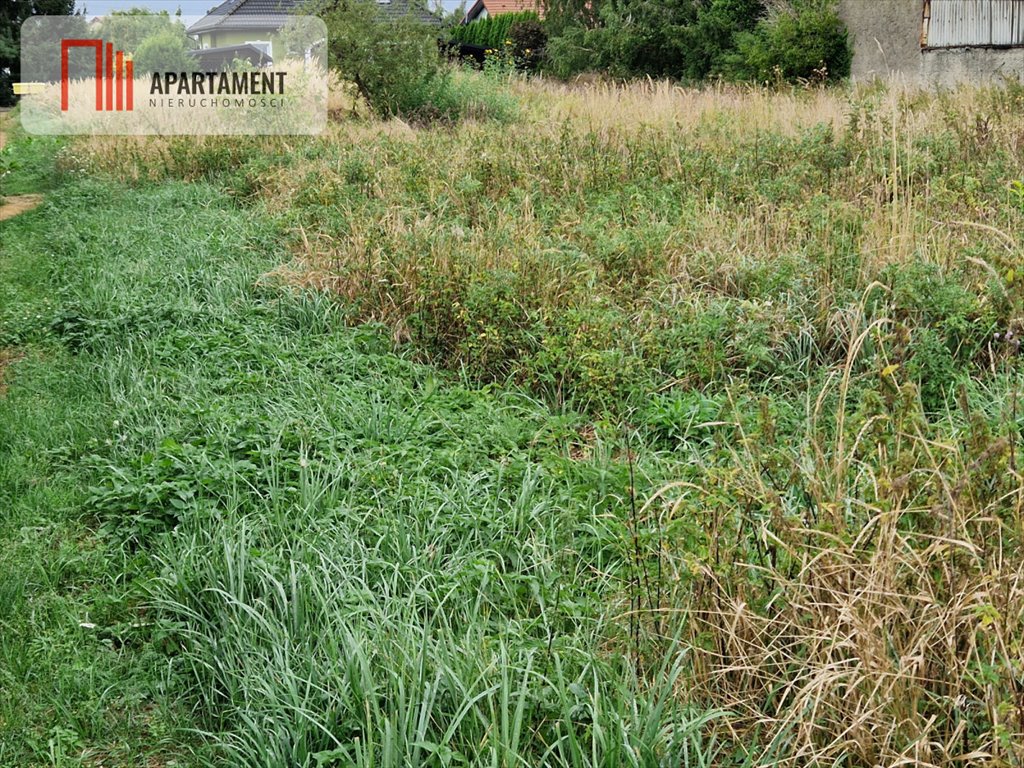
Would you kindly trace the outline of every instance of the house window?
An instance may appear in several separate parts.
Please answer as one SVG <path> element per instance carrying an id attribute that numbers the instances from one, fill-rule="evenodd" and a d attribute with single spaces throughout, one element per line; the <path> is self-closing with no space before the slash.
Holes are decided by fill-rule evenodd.
<path id="1" fill-rule="evenodd" d="M 971 47 L 999 47 L 1024 46 L 1024 0 L 925 0 L 922 46 L 926 48 Z"/>
<path id="2" fill-rule="evenodd" d="M 262 51 L 267 56 L 272 58 L 272 45 L 271 41 L 245 41 L 245 44 L 254 46 Z"/>

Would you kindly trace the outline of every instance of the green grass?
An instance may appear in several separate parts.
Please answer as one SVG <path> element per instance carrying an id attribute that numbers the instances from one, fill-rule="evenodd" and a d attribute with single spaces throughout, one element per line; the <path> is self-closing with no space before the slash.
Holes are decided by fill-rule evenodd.
<path id="1" fill-rule="evenodd" d="M 171 732 L 178 713 L 166 704 L 161 678 L 164 659 L 135 642 L 139 597 L 131 581 L 134 572 L 80 512 L 86 493 L 79 457 L 105 424 L 108 403 L 92 359 L 75 354 L 56 340 L 50 330 L 76 285 L 60 276 L 64 263 L 75 264 L 54 239 L 63 219 L 51 204 L 0 225 L 2 290 L 0 346 L 13 362 L 3 373 L 8 389 L 0 398 L 0 584 L 3 593 L 0 641 L 0 765 L 78 765 L 84 755 L 128 766 L 144 755 L 169 752 L 178 737 Z M 83 206 L 96 208 L 95 188 L 81 198 Z"/>
<path id="2" fill-rule="evenodd" d="M 43 207 L 0 225 L 0 347 L 8 361 L 0 407 L 0 569 L 9 598 L 0 609 L 0 765 L 448 766 L 660 766 L 833 764 L 854 767 L 899 761 L 945 764 L 972 750 L 1019 762 L 1023 595 L 1019 587 L 1024 496 L 1020 357 L 1005 331 L 1022 334 L 1020 148 L 1013 119 L 1020 89 L 939 97 L 867 91 L 850 94 L 679 93 L 657 85 L 564 93 L 542 83 L 518 122 L 413 131 L 384 124 L 343 124 L 323 139 L 137 140 L 24 145 L 39 163 L 8 168 L 11 184 L 49 191 Z M 848 97 L 846 124 L 752 132 L 720 115 L 685 122 L 688 99 L 710 110 L 729 98 L 756 118 L 805 108 L 833 115 Z M 618 104 L 620 124 L 529 122 L 544 111 L 600 109 Z M 636 104 L 656 115 L 652 126 L 635 125 Z"/>
<path id="3" fill-rule="evenodd" d="M 239 208 L 215 186 L 173 183 L 128 190 L 86 179 L 60 184 L 39 210 L 3 223 L 3 344 L 25 356 L 7 371 L 8 391 L 0 402 L 0 494 L 4 507 L 0 561 L 5 575 L 0 762 L 25 765 L 136 764 L 146 756 L 186 763 L 218 756 L 237 765 L 659 765 L 672 754 L 707 758 L 696 713 L 670 695 L 682 654 L 666 641 L 655 663 L 666 667 L 652 689 L 622 652 L 628 639 L 609 615 L 627 577 L 630 540 L 622 518 L 629 479 L 615 444 L 597 444 L 589 461 L 573 461 L 565 448 L 581 417 L 555 414 L 523 394 L 476 388 L 395 354 L 383 329 L 349 327 L 333 300 L 276 286 L 264 273 L 283 260 L 274 221 Z M 646 483 L 665 479 L 655 462 L 637 468 Z"/>

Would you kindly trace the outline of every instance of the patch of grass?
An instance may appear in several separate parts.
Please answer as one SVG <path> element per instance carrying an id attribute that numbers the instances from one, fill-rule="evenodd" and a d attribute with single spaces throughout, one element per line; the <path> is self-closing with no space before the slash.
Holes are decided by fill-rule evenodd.
<path id="1" fill-rule="evenodd" d="M 4 500 L 13 506 L 2 537 L 12 602 L 5 620 L 3 673 L 14 693 L 4 704 L 5 761 L 129 764 L 149 756 L 186 763 L 210 759 L 241 765 L 372 765 L 452 764 L 647 765 L 711 758 L 720 748 L 703 740 L 709 718 L 671 696 L 684 656 L 667 642 L 651 667 L 638 669 L 624 651 L 629 642 L 613 617 L 629 561 L 629 540 L 619 514 L 629 475 L 614 458 L 616 438 L 582 463 L 563 450 L 573 425 L 522 394 L 479 391 L 395 354 L 383 328 L 352 329 L 332 298 L 290 289 L 264 274 L 282 258 L 275 219 L 251 215 L 210 185 L 173 183 L 129 190 L 81 179 L 52 192 L 45 209 L 5 224 L 13 297 L 23 303 L 4 320 L 5 332 L 32 357 L 17 364 L 1 407 Z M 640 469 L 659 477 L 657 461 Z"/>
<path id="2" fill-rule="evenodd" d="M 7 376 L 12 425 L 39 405 L 26 392 L 60 393 L 80 370 L 87 424 L 71 438 L 39 430 L 48 452 L 8 444 L 11 489 L 29 484 L 31 462 L 45 456 L 65 511 L 44 513 L 78 526 L 119 570 L 92 598 L 118 606 L 99 626 L 124 653 L 118 674 L 146 689 L 166 730 L 187 710 L 197 743 L 187 759 L 241 765 L 706 765 L 951 763 L 973 753 L 1004 765 L 1021 761 L 1021 452 L 1024 448 L 1019 337 L 1024 330 L 1018 184 L 1024 166 L 1019 87 L 938 95 L 879 88 L 845 91 L 682 90 L 663 83 L 578 86 L 512 81 L 521 110 L 513 123 L 429 128 L 351 120 L 320 138 L 83 140 L 60 154 L 63 189 L 11 232 L 38 232 L 50 283 L 21 280 L 1 312 L 5 343 L 28 355 Z M 64 362 L 49 382 L 28 362 L 42 355 Z M 129 190 L 78 177 L 80 170 L 136 184 Z M 34 539 L 25 563 L 51 562 Z M 88 749 L 100 734 L 73 727 Z M 88 712 L 88 691 L 66 709 Z M 41 707 L 23 716 L 51 723 Z"/>
<path id="3" fill-rule="evenodd" d="M 137 765 L 140 759 L 162 760 L 177 753 L 181 737 L 176 731 L 181 712 L 167 695 L 165 660 L 140 640 L 148 625 L 133 580 L 140 570 L 124 560 L 81 514 L 86 479 L 78 460 L 106 421 L 107 400 L 93 361 L 58 344 L 50 329 L 73 284 L 61 276 L 74 268 L 74 258 L 53 242 L 64 219 L 59 210 L 70 201 L 54 192 L 55 207 L 48 206 L 0 224 L 0 270 L 3 299 L 0 315 L 0 358 L 4 363 L 0 410 L 0 589 L 3 593 L 0 630 L 0 765 Z M 73 198 L 75 206 L 95 207 L 95 199 L 87 195 Z"/>
<path id="4" fill-rule="evenodd" d="M 29 136 L 22 130 L 18 110 L 3 114 L 1 127 L 6 140 L 0 151 L 0 197 L 42 192 L 52 187 L 56 182 L 56 150 L 65 144 L 61 137 Z"/>
<path id="5" fill-rule="evenodd" d="M 883 286 L 870 303 L 872 317 L 893 317 L 896 333 L 910 339 L 891 352 L 922 388 L 928 410 L 938 411 L 956 383 L 988 363 L 985 341 L 993 330 L 1020 322 L 1020 269 L 1018 233 L 1024 226 L 1013 185 L 1024 162 L 1017 122 L 1020 88 L 964 90 L 955 97 L 886 91 L 769 93 L 736 89 L 689 91 L 658 84 L 580 87 L 516 85 L 526 115 L 517 123 L 370 135 L 350 125 L 338 126 L 327 140 L 268 140 L 241 150 L 236 143 L 206 142 L 198 149 L 173 142 L 129 149 L 171 177 L 213 174 L 250 204 L 265 204 L 290 220 L 295 280 L 340 295 L 352 322 L 384 322 L 425 360 L 484 381 L 515 382 L 552 403 L 598 414 L 640 408 L 651 394 L 679 385 L 704 390 L 746 376 L 788 390 L 817 386 L 810 369 L 840 364 L 849 342 L 846 319 L 875 282 Z M 961 293 L 955 304 L 921 312 L 914 283 L 927 271 L 944 296 Z M 99 149 L 84 164 L 123 172 L 124 156 Z"/>

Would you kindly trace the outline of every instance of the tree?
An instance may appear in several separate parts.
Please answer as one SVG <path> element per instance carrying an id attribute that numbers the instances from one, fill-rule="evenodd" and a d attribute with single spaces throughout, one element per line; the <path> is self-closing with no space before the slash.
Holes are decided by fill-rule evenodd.
<path id="1" fill-rule="evenodd" d="M 172 18 L 167 11 L 154 12 L 139 8 L 132 8 L 125 11 L 115 11 L 103 18 L 98 35 L 106 42 L 112 43 L 115 49 L 135 54 L 144 40 L 158 36 L 174 35 L 179 37 L 183 46 L 188 49 L 188 39 L 184 25 L 178 18 Z"/>
<path id="2" fill-rule="evenodd" d="M 383 15 L 375 0 L 335 0 L 315 6 L 309 12 L 318 14 L 328 29 L 328 65 L 353 85 L 374 111 L 385 117 L 415 111 L 423 106 L 440 76 L 441 64 L 435 30 L 411 17 L 394 19 Z"/>
<path id="3" fill-rule="evenodd" d="M 74 9 L 74 0 L 4 0 L 0 5 L 0 106 L 8 106 L 14 103 L 12 83 L 20 81 L 21 67 L 21 48 L 20 44 L 21 28 L 24 21 L 33 16 L 70 16 Z"/>
<path id="4" fill-rule="evenodd" d="M 196 62 L 189 54 L 184 36 L 169 30 L 164 30 L 145 38 L 136 48 L 134 54 L 134 71 L 136 75 L 156 71 L 165 71 L 182 72 L 194 69 Z"/>
<path id="5" fill-rule="evenodd" d="M 115 11 L 101 21 L 99 35 L 106 42 L 112 43 L 115 49 L 133 54 L 135 72 L 140 74 L 157 70 L 168 71 L 187 71 L 194 67 L 195 61 L 187 54 L 193 45 L 186 33 L 185 27 L 179 18 L 170 16 L 166 11 L 155 13 L 139 8 L 134 8 L 124 11 Z"/>
<path id="6" fill-rule="evenodd" d="M 29 82 L 55 82 L 61 77 L 61 58 L 58 46 L 59 39 L 91 37 L 84 17 L 80 15 L 60 15 L 51 17 L 38 14 L 28 18 L 21 28 L 17 80 Z M 93 59 L 90 51 L 79 50 L 77 55 L 69 56 L 69 74 L 72 80 L 90 76 L 94 72 Z"/>

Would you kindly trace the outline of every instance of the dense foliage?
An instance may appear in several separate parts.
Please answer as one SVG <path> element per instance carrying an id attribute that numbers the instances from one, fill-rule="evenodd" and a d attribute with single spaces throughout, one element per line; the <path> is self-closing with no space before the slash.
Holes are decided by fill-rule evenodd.
<path id="1" fill-rule="evenodd" d="M 742 31 L 733 38 L 735 50 L 723 56 L 716 69 L 730 78 L 760 81 L 841 78 L 849 74 L 852 58 L 848 34 L 842 21 L 834 10 L 833 3 L 822 0 L 804 0 L 790 12 L 779 13 L 770 18 L 759 21 L 755 29 Z"/>
<path id="2" fill-rule="evenodd" d="M 653 3 L 636 0 L 606 0 L 581 6 L 575 2 L 556 2 L 551 3 L 547 23 L 552 36 L 548 51 L 552 70 L 563 77 L 586 70 L 601 70 L 617 76 L 653 75 L 695 80 L 718 76 L 756 80 L 808 78 L 823 73 L 842 78 L 849 73 L 850 55 L 846 31 L 835 12 L 834 0 L 788 0 L 770 5 L 764 0 L 675 0 Z"/>
<path id="3" fill-rule="evenodd" d="M 115 10 L 102 18 L 97 35 L 105 41 L 113 44 L 115 49 L 135 54 L 144 40 L 157 35 L 172 33 L 182 38 L 183 44 L 188 40 L 180 13 L 173 17 L 167 11 L 155 12 L 139 8 L 125 10 Z"/>
<path id="4" fill-rule="evenodd" d="M 72 14 L 75 4 L 74 0 L 5 0 L 0 6 L 0 107 L 8 106 L 14 103 L 13 83 L 20 80 L 21 63 L 20 36 L 22 23 L 32 16 L 59 16 Z"/>
<path id="5" fill-rule="evenodd" d="M 451 35 L 452 40 L 495 50 L 499 50 L 512 43 L 512 28 L 517 24 L 523 22 L 536 22 L 540 19 L 535 12 L 525 11 L 521 12 L 500 14 L 482 19 L 478 19 L 466 25 L 459 25 L 453 28 Z"/>
<path id="6" fill-rule="evenodd" d="M 441 65 L 434 33 L 430 28 L 411 19 L 387 19 L 372 0 L 342 0 L 342 2 L 324 2 L 320 15 L 327 28 L 329 65 L 346 80 L 352 83 L 371 108 L 380 115 L 389 116 L 414 110 L 422 106 L 427 95 L 441 76 Z"/>
<path id="7" fill-rule="evenodd" d="M 193 61 L 187 52 L 196 45 L 186 33 L 184 24 L 178 16 L 173 17 L 165 11 L 158 13 L 136 8 L 124 11 L 115 11 L 103 18 L 98 35 L 113 44 L 115 48 L 133 54 L 135 71 L 140 74 L 156 70 L 185 71 L 192 68 Z"/>
<path id="8" fill-rule="evenodd" d="M 504 117 L 510 112 L 509 104 L 488 88 L 474 88 L 474 82 L 458 77 L 440 58 L 436 30 L 410 17 L 390 18 L 380 12 L 378 4 L 372 0 L 345 0 L 336 3 L 325 0 L 317 9 L 327 28 L 329 66 L 346 82 L 350 83 L 361 98 L 376 115 L 387 118 L 398 116 L 420 122 L 456 120 L 467 116 Z"/>

